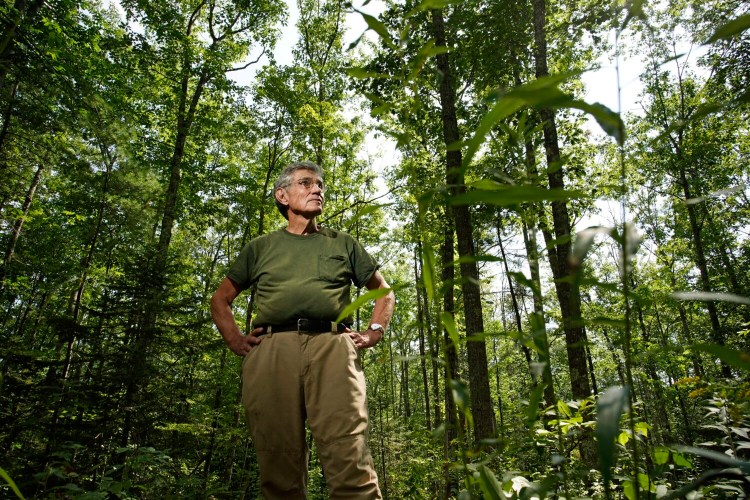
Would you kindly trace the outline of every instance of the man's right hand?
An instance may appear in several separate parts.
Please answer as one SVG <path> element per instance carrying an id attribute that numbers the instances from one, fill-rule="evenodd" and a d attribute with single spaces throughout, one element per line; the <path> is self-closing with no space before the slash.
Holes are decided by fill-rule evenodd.
<path id="1" fill-rule="evenodd" d="M 262 342 L 263 337 L 258 336 L 263 333 L 264 329 L 261 327 L 254 329 L 250 335 L 237 335 L 228 340 L 227 344 L 231 351 L 237 355 L 243 357 L 249 353 L 253 348 Z"/>

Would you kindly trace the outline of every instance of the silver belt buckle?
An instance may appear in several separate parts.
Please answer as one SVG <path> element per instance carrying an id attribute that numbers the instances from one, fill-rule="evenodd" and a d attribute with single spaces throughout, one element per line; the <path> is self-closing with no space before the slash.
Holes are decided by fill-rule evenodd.
<path id="1" fill-rule="evenodd" d="M 307 330 L 304 330 L 304 325 L 306 321 L 304 318 L 299 318 L 297 321 L 297 333 L 300 333 Z"/>

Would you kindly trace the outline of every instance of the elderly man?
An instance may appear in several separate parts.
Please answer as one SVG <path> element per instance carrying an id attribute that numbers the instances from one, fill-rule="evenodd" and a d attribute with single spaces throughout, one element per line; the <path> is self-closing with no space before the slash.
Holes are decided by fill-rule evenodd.
<path id="1" fill-rule="evenodd" d="M 315 218 L 322 213 L 325 189 L 322 169 L 314 163 L 300 162 L 285 167 L 274 187 L 276 205 L 289 223 L 285 228 L 254 239 L 244 248 L 213 296 L 211 306 L 213 318 L 228 347 L 237 355 L 242 356 L 243 404 L 259 462 L 262 494 L 267 498 L 306 498 L 308 448 L 306 441 L 305 420 L 309 424 L 332 498 L 381 498 L 373 463 L 366 441 L 368 424 L 365 378 L 358 360 L 358 350 L 371 347 L 379 342 L 392 315 L 395 300 L 392 291 L 377 299 L 369 325 L 365 331 L 352 331 L 350 322 L 336 324 L 335 320 L 350 301 L 350 284 L 374 290 L 390 288 L 378 270 L 378 265 L 359 243 L 347 234 L 319 226 Z M 231 305 L 240 292 L 257 283 L 254 329 L 250 335 L 243 335 L 233 317 Z"/>

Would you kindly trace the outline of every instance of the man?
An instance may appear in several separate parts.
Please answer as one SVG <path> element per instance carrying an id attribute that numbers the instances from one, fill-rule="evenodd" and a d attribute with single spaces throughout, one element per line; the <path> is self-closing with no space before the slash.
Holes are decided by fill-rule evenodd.
<path id="1" fill-rule="evenodd" d="M 349 324 L 333 323 L 350 301 L 350 284 L 371 289 L 389 288 L 373 258 L 349 235 L 318 226 L 315 218 L 322 213 L 324 202 L 323 170 L 315 163 L 299 162 L 285 167 L 274 187 L 276 205 L 288 222 L 286 228 L 254 239 L 244 248 L 210 301 L 213 318 L 228 347 L 242 357 L 243 404 L 259 462 L 261 489 L 265 498 L 306 498 L 308 448 L 305 437 L 305 419 L 311 427 L 331 498 L 381 498 L 373 463 L 366 442 L 368 422 L 364 374 L 358 361 L 358 350 L 371 347 L 379 342 L 392 315 L 395 300 L 392 292 L 376 300 L 371 320 L 367 329 L 359 332 L 350 329 Z M 251 335 L 243 335 L 233 317 L 231 305 L 239 293 L 257 283 L 254 328 Z"/>

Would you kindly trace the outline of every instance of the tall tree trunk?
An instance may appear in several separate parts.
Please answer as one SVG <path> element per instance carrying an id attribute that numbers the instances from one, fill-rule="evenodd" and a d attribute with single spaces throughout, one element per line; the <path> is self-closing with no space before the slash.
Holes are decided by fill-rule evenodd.
<path id="1" fill-rule="evenodd" d="M 451 473 L 451 466 L 455 456 L 458 423 L 456 411 L 456 407 L 451 388 L 451 381 L 458 380 L 458 359 L 456 347 L 453 343 L 447 330 L 443 329 L 445 356 L 444 396 L 445 404 L 445 435 L 444 448 L 445 458 L 444 471 L 445 487 L 443 497 L 447 499 L 456 495 L 457 484 Z M 448 206 L 446 212 L 444 234 L 441 257 L 442 270 L 441 275 L 443 286 L 443 312 L 454 314 L 455 309 L 454 290 L 455 273 L 454 260 L 454 240 L 453 225 Z"/>
<path id="2" fill-rule="evenodd" d="M 553 243 L 548 231 L 544 232 L 558 299 L 566 341 L 566 347 L 572 394 L 577 399 L 583 399 L 591 396 L 585 344 L 586 335 L 581 316 L 581 298 L 578 288 L 572 286 L 570 278 L 572 274 L 569 263 L 572 236 L 570 218 L 566 200 L 552 201 L 552 216 L 555 238 Z M 551 108 L 544 108 L 540 110 L 543 131 L 543 139 L 546 157 L 548 183 L 551 189 L 564 189 L 564 178 L 554 113 Z M 546 7 L 545 0 L 533 0 L 535 49 L 534 53 L 536 78 L 548 77 L 546 29 Z M 582 462 L 589 466 L 593 466 L 597 460 L 593 436 L 587 432 L 582 438 L 580 447 Z"/>
<path id="3" fill-rule="evenodd" d="M 544 397 L 546 406 L 551 406 L 555 404 L 556 399 L 551 369 L 551 362 L 549 352 L 549 342 L 546 329 L 543 300 L 541 289 L 541 278 L 536 231 L 535 227 L 524 220 L 522 229 L 532 285 L 532 293 L 534 310 L 530 319 L 531 335 L 538 348 L 537 362 L 541 365 L 542 381 L 545 385 L 544 390 Z"/>
<path id="4" fill-rule="evenodd" d="M 425 421 L 428 431 L 432 431 L 430 395 L 425 343 L 425 328 L 426 320 L 424 310 L 422 303 L 422 287 L 420 284 L 422 280 L 419 255 L 421 245 L 416 245 L 414 251 L 414 266 L 416 289 L 417 311 L 417 316 L 419 343 L 420 367 L 422 376 L 425 411 Z"/>
<path id="5" fill-rule="evenodd" d="M 493 438 L 496 433 L 493 407 L 491 399 L 485 340 L 479 336 L 484 330 L 478 268 L 476 264 L 471 214 L 467 205 L 456 205 L 453 211 L 459 256 L 461 260 L 460 269 L 466 331 L 470 394 L 474 428 L 474 437 L 476 441 Z M 446 181 L 452 196 L 457 196 L 465 191 L 461 150 L 449 147 L 459 142 L 460 136 L 456 112 L 456 98 L 450 61 L 447 53 L 442 53 L 436 56 L 438 69 L 441 75 L 440 88 L 440 95 L 444 142 L 446 147 Z M 442 9 L 432 9 L 432 25 L 436 47 L 447 47 Z"/>
<path id="6" fill-rule="evenodd" d="M 176 128 L 174 147 L 170 161 L 169 180 L 164 203 L 158 243 L 152 265 L 146 277 L 144 315 L 142 326 L 138 329 L 130 353 L 133 362 L 129 364 L 129 371 L 124 398 L 125 402 L 124 422 L 120 442 L 123 447 L 128 445 L 134 417 L 138 411 L 137 398 L 143 398 L 142 385 L 148 376 L 149 348 L 152 341 L 159 334 L 156 330 L 157 318 L 161 311 L 167 279 L 167 266 L 169 249 L 176 215 L 185 149 L 197 108 L 206 85 L 210 78 L 210 69 L 205 65 L 201 68 L 197 81 L 191 93 L 189 86 L 194 73 L 191 69 L 193 59 L 190 50 L 186 49 L 182 65 Z M 189 24 L 186 36 L 190 37 L 193 25 Z M 197 16 L 193 16 L 191 23 L 196 21 Z"/>
<path id="7" fill-rule="evenodd" d="M 28 190 L 22 206 L 22 215 L 15 220 L 10 239 L 7 246 L 2 264 L 0 267 L 0 292 L 4 291 L 5 281 L 9 267 L 14 255 L 16 246 L 22 230 L 25 221 L 28 216 L 29 211 L 34 198 L 35 192 L 40 182 L 44 168 L 44 164 L 39 164 L 33 178 Z"/>
<path id="8" fill-rule="evenodd" d="M 703 291 L 708 292 L 712 292 L 712 288 L 703 244 L 703 240 L 699 223 L 696 211 L 696 205 L 692 203 L 687 202 L 686 207 L 691 230 L 695 255 L 695 263 L 699 270 Z M 720 322 L 715 302 L 711 301 L 705 303 L 708 311 L 711 327 L 711 341 L 719 345 L 724 345 L 726 340 Z M 693 196 L 682 159 L 682 155 L 678 154 L 679 181 L 686 201 L 692 200 Z M 721 360 L 721 367 L 722 375 L 727 378 L 731 378 L 732 374 L 730 367 Z"/>
<path id="9" fill-rule="evenodd" d="M 580 292 L 572 286 L 568 278 L 571 274 L 568 259 L 571 253 L 571 225 L 566 201 L 552 201 L 552 215 L 555 238 L 554 244 L 549 247 L 550 260 L 563 322 L 563 327 L 565 334 L 572 393 L 575 398 L 582 399 L 590 396 L 591 392 L 586 361 L 585 348 L 586 337 L 581 318 L 581 305 Z M 550 189 L 564 189 L 564 179 L 553 109 L 545 108 L 540 111 L 543 128 L 544 144 L 547 163 L 547 173 Z M 536 77 L 541 78 L 549 75 L 547 64 L 546 29 L 546 9 L 545 0 L 533 0 L 534 14 L 535 60 Z"/>

